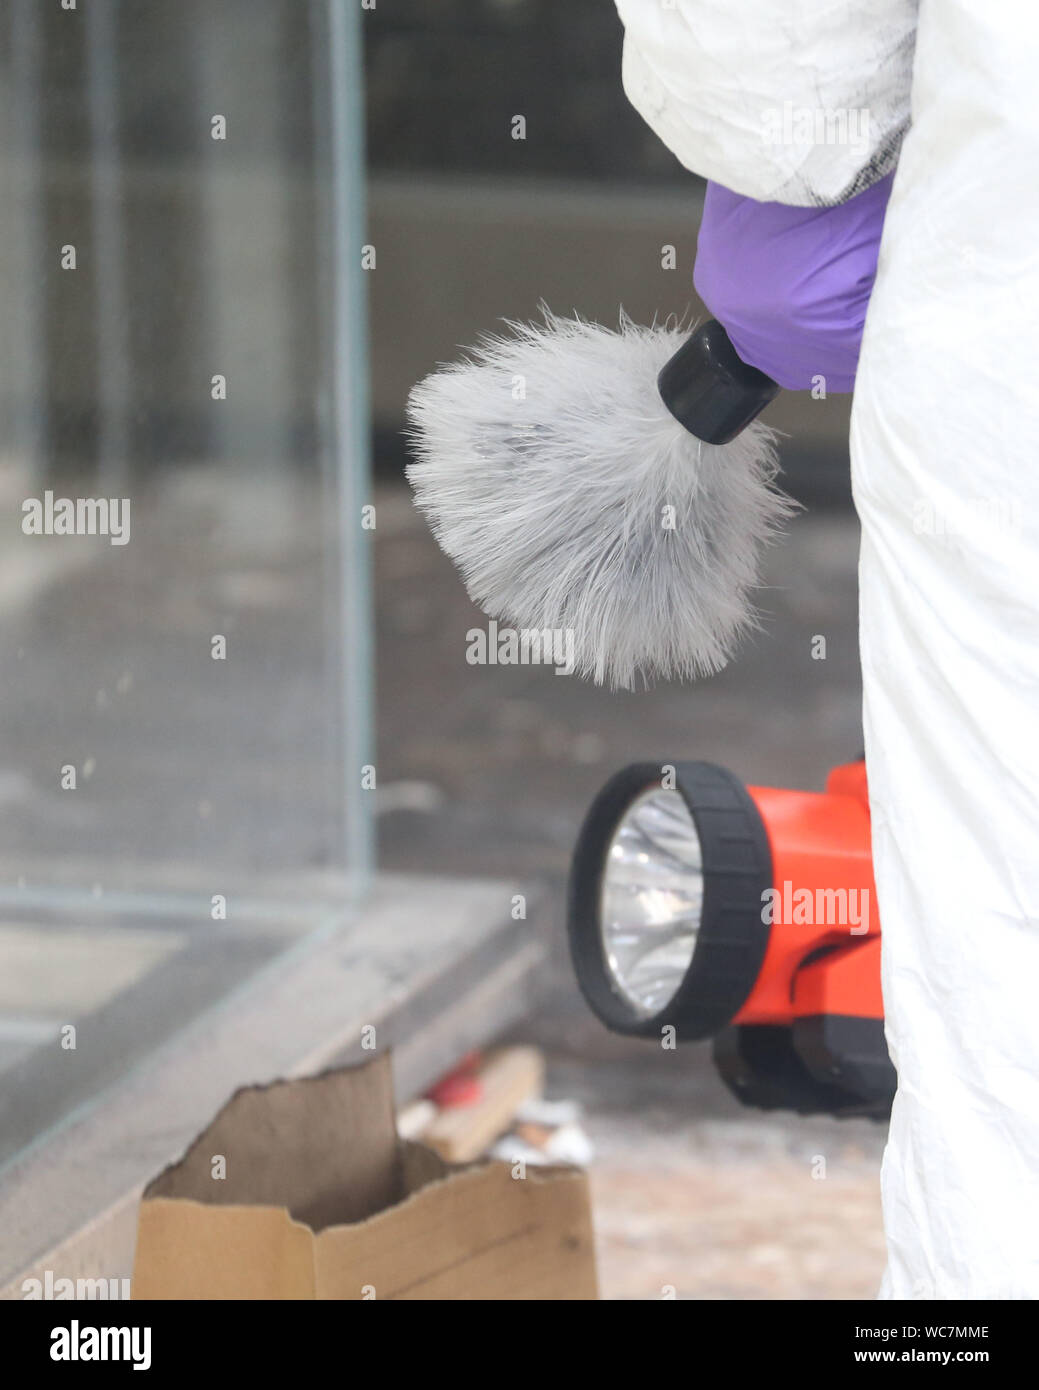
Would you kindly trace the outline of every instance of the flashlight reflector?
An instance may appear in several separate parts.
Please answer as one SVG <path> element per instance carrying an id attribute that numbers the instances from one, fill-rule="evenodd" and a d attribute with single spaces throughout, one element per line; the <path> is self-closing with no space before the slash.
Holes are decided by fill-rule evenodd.
<path id="1" fill-rule="evenodd" d="M 604 954 L 617 988 L 640 1017 L 658 1014 L 677 992 L 692 963 L 703 905 L 702 853 L 699 838 L 689 811 L 678 791 L 656 789 L 637 797 L 615 831 L 604 869 L 600 915 Z"/>

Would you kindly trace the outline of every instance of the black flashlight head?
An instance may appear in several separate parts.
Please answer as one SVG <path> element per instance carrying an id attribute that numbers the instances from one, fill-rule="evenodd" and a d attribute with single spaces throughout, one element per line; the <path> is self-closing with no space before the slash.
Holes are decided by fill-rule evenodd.
<path id="1" fill-rule="evenodd" d="M 698 328 L 661 369 L 657 381 L 659 393 L 668 410 L 694 436 L 713 445 L 727 444 L 746 428 L 779 392 L 780 387 L 771 377 L 742 361 L 723 326 L 716 320 L 710 320 Z"/>
<path id="2" fill-rule="evenodd" d="M 591 804 L 575 845 L 569 886 L 568 929 L 571 954 L 579 985 L 590 1007 L 609 1029 L 623 1034 L 660 1037 L 663 1027 L 673 1026 L 680 1041 L 713 1037 L 733 1019 L 749 996 L 760 973 L 771 931 L 762 908 L 772 881 L 772 861 L 767 832 L 757 807 L 740 780 L 726 769 L 704 762 L 630 765 L 611 778 Z M 666 825 L 656 842 L 638 822 L 641 807 Z M 654 976 L 653 952 L 667 962 L 660 974 L 675 985 L 662 990 Z M 627 927 L 623 921 L 625 896 L 630 893 L 639 915 Z M 638 990 L 631 983 L 633 971 L 640 971 Z M 683 882 L 693 886 L 690 892 L 675 891 Z M 673 947 L 680 936 L 682 944 L 677 958 Z"/>

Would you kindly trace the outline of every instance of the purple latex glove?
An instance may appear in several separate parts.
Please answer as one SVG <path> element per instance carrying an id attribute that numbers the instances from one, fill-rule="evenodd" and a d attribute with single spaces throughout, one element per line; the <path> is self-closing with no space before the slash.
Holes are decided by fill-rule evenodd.
<path id="1" fill-rule="evenodd" d="M 881 233 L 893 174 L 841 205 L 807 208 L 759 202 L 708 182 L 694 273 L 694 286 L 711 313 L 724 326 L 739 356 L 789 390 L 809 390 L 815 377 L 824 376 L 827 391 L 848 392 L 853 388 L 866 312 L 874 280 Z"/>

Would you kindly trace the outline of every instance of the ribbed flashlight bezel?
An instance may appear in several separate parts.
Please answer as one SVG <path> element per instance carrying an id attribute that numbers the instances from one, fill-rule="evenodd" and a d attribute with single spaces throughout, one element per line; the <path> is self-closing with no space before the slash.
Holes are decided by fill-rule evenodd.
<path id="1" fill-rule="evenodd" d="M 634 1036 L 660 1036 L 662 1028 L 673 1025 L 680 1040 L 693 1041 L 715 1036 L 741 1010 L 758 978 L 770 938 L 770 927 L 764 920 L 765 893 L 773 884 L 772 856 L 765 824 L 755 803 L 736 774 L 713 763 L 695 762 L 633 764 L 616 773 L 593 799 L 573 852 L 568 898 L 568 930 L 571 954 L 579 986 L 592 1011 L 613 1031 Z M 676 993 L 660 1011 L 648 1016 L 637 1011 L 615 984 L 605 952 L 601 920 L 604 875 L 613 838 L 627 811 L 643 793 L 664 789 L 663 768 L 674 767 L 674 788 L 690 812 L 702 848 L 703 908 L 692 961 Z"/>

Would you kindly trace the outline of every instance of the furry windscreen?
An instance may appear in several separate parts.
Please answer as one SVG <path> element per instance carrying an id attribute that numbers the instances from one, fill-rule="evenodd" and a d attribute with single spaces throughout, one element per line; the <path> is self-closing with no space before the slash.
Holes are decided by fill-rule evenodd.
<path id="1" fill-rule="evenodd" d="M 622 314 L 618 331 L 546 312 L 543 324 L 507 323 L 507 333 L 487 337 L 460 362 L 441 367 L 413 388 L 407 408 L 414 459 L 406 470 L 417 501 L 440 545 L 459 568 L 471 598 L 490 616 L 515 628 L 571 632 L 576 671 L 598 682 L 621 688 L 657 678 L 684 679 L 716 671 L 726 664 L 740 635 L 756 621 L 750 595 L 759 581 L 759 554 L 795 505 L 775 488 L 776 456 L 773 431 L 755 422 L 727 446 L 702 444 L 671 416 L 657 392 L 656 375 L 688 335 L 679 325 L 639 327 Z"/>

